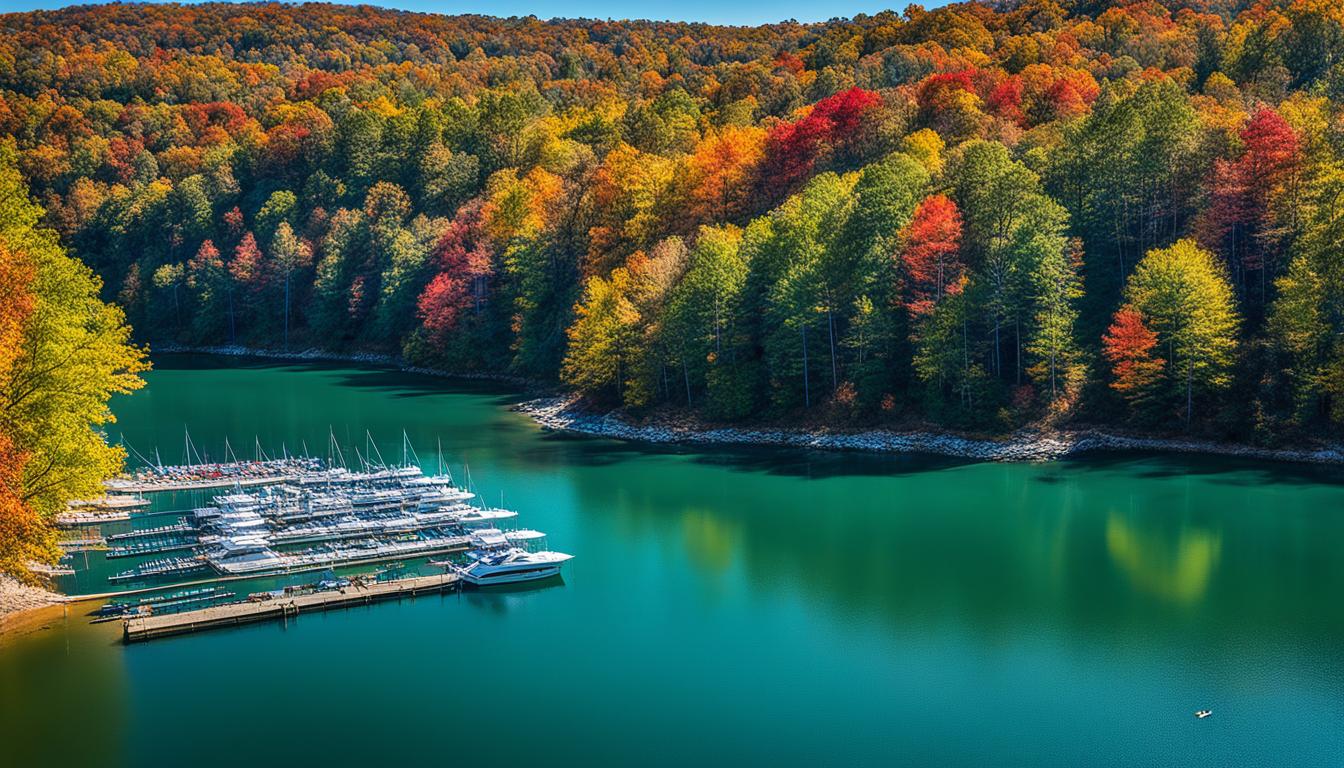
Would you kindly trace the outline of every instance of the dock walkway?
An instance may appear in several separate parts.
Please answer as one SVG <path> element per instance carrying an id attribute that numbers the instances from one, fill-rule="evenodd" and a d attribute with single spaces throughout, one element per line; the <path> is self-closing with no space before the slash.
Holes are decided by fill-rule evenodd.
<path id="1" fill-rule="evenodd" d="M 164 492 L 179 492 L 224 489 L 238 487 L 242 488 L 282 484 L 295 482 L 297 478 L 291 475 L 268 475 L 245 477 L 226 477 L 214 479 L 139 481 L 137 480 L 117 480 L 105 481 L 104 486 L 108 491 L 120 494 L 142 494 Z"/>
<path id="2" fill-rule="evenodd" d="M 349 587 L 257 602 L 233 603 L 184 612 L 133 618 L 124 621 L 123 639 L 126 644 L 214 628 L 292 617 L 304 612 L 323 611 L 407 596 L 448 591 L 457 585 L 459 578 L 454 572 L 429 576 L 421 576 Z"/>

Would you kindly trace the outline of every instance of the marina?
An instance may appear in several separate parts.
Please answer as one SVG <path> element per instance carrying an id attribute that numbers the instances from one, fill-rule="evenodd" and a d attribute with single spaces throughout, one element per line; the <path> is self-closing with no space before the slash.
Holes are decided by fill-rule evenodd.
<path id="1" fill-rule="evenodd" d="M 164 504 L 136 505 L 114 512 L 119 520 L 107 521 L 108 513 L 71 512 L 75 530 L 62 543 L 68 557 L 100 552 L 105 562 L 128 560 L 132 563 L 104 576 L 115 598 L 93 614 L 92 621 L 125 620 L 127 641 L 269 618 L 280 602 L 234 599 L 219 583 L 227 581 L 288 578 L 296 574 L 394 562 L 379 569 L 374 592 L 357 577 L 350 598 L 329 594 L 351 585 L 333 577 L 323 579 L 324 589 L 287 587 L 280 595 L 297 611 L 400 593 L 382 584 L 383 576 L 402 570 L 401 560 L 421 559 L 442 572 L 429 578 L 436 584 L 489 585 L 541 581 L 558 576 L 571 555 L 544 550 L 545 534 L 534 530 L 502 530 L 500 526 L 518 517 L 514 510 L 484 504 L 474 491 L 459 486 L 444 466 L 440 450 L 436 472 L 425 473 L 404 431 L 400 464 L 386 464 L 369 434 L 355 470 L 345 467 L 344 453 L 332 436 L 328 459 L 298 458 L 269 459 L 257 445 L 257 460 L 220 463 L 197 462 L 167 467 L 154 462 L 124 479 L 140 493 L 178 503 L 182 492 L 192 501 L 209 486 L 220 492 L 187 509 L 166 509 Z M 430 583 L 413 574 L 401 585 L 413 593 Z M 119 596 L 147 592 L 158 595 L 128 602 Z M 183 455 L 199 458 L 188 435 Z M 114 523 L 110 532 L 91 525 L 94 521 Z"/>

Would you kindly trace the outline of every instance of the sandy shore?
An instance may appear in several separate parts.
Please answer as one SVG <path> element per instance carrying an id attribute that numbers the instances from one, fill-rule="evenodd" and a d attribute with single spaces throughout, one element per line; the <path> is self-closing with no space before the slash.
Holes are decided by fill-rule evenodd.
<path id="1" fill-rule="evenodd" d="M 1338 446 L 1297 450 L 1281 450 L 1207 441 L 1122 436 L 1093 431 L 1021 432 L 999 439 L 979 439 L 943 433 L 878 430 L 850 431 L 776 428 L 764 429 L 678 426 L 634 423 L 618 412 L 596 413 L 584 409 L 573 396 L 532 399 L 516 406 L 516 410 L 525 413 L 546 428 L 564 432 L 654 443 L 704 445 L 759 445 L 832 450 L 851 450 L 893 453 L 920 453 L 988 461 L 1048 461 L 1095 451 L 1133 450 L 1234 456 L 1277 461 L 1344 464 L 1344 448 Z"/>
<path id="2" fill-rule="evenodd" d="M 45 626 L 52 618 L 62 615 L 63 596 L 48 590 L 24 584 L 4 574 L 0 574 L 0 636 L 22 634 Z"/>

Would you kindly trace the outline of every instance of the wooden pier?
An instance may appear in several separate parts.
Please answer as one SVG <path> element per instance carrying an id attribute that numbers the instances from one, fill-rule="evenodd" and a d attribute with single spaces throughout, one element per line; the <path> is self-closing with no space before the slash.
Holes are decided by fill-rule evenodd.
<path id="1" fill-rule="evenodd" d="M 297 616 L 302 613 L 348 607 L 389 599 L 428 593 L 440 593 L 455 588 L 460 578 L 453 572 L 344 587 L 340 590 L 322 591 L 255 602 L 234 603 L 178 613 L 131 618 L 124 621 L 123 641 L 130 643 L 209 629 Z"/>

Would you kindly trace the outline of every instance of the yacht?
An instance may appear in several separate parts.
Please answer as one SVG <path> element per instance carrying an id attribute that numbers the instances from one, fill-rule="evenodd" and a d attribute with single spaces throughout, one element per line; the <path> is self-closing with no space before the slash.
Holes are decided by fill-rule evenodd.
<path id="1" fill-rule="evenodd" d="M 270 549 L 267 539 L 261 536 L 244 536 L 221 540 L 216 548 L 206 554 L 206 560 L 218 571 L 225 574 L 241 574 L 281 570 L 291 564 L 291 559 Z"/>
<path id="2" fill-rule="evenodd" d="M 551 551 L 531 552 L 515 546 L 487 550 L 475 550 L 468 554 L 472 561 L 469 565 L 454 568 L 467 583 L 479 586 L 514 583 L 544 579 L 558 575 L 564 562 L 572 559 L 572 555 Z"/>
<path id="3" fill-rule="evenodd" d="M 477 530 L 469 537 L 474 549 L 467 553 L 470 563 L 464 566 L 453 566 L 454 570 L 468 583 L 479 586 L 539 580 L 559 575 L 562 564 L 572 558 L 570 554 L 548 551 L 530 551 L 524 548 L 527 542 L 543 539 L 545 535 L 537 531 L 527 530 L 505 532 L 494 528 Z"/>

